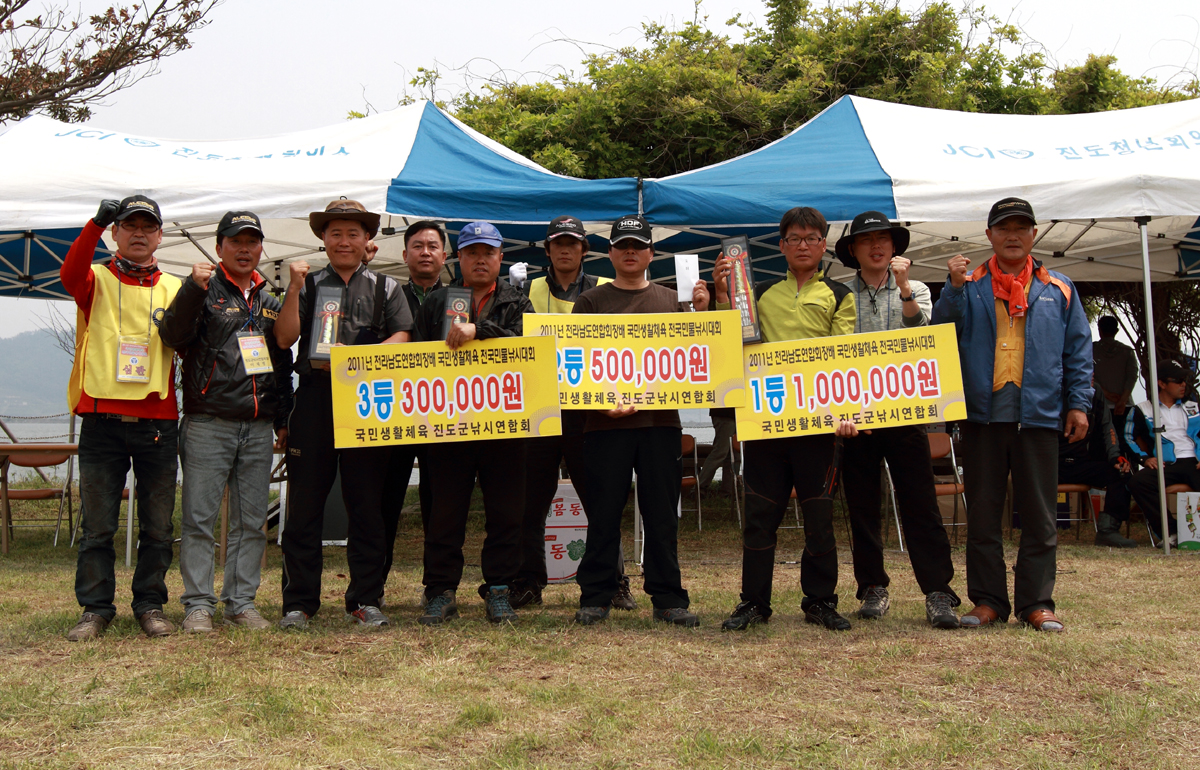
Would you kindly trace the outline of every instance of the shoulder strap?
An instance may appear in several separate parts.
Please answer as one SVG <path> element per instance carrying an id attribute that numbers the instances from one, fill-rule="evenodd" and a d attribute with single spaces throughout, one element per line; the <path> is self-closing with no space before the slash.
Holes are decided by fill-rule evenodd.
<path id="1" fill-rule="evenodd" d="M 302 327 L 300 331 L 302 337 L 309 335 L 312 325 L 312 319 L 314 318 L 316 301 L 315 279 L 313 275 L 310 271 L 305 278 L 306 301 L 308 321 L 307 328 Z"/>
<path id="2" fill-rule="evenodd" d="M 376 280 L 373 313 L 371 328 L 381 335 L 381 340 L 384 335 L 382 335 L 384 314 L 386 299 L 386 288 L 387 276 L 380 274 L 375 274 Z"/>

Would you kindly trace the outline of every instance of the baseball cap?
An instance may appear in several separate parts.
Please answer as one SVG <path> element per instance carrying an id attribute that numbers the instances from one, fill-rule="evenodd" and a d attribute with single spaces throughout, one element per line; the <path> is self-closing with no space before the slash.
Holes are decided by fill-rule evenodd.
<path id="1" fill-rule="evenodd" d="M 570 236 L 582 241 L 586 241 L 587 233 L 582 222 L 573 216 L 565 215 L 556 218 L 549 223 L 546 237 L 546 241 L 550 241 L 561 236 Z"/>
<path id="2" fill-rule="evenodd" d="M 476 243 L 484 243 L 496 247 L 501 247 L 503 243 L 502 236 L 496 227 L 489 222 L 477 221 L 466 224 L 460 231 L 457 240 L 457 248 L 460 249 Z"/>
<path id="3" fill-rule="evenodd" d="M 134 195 L 123 199 L 120 203 L 115 221 L 122 221 L 136 214 L 143 214 L 153 219 L 161 226 L 163 221 L 160 209 L 157 202 L 145 196 Z"/>
<path id="4" fill-rule="evenodd" d="M 1024 216 L 1036 225 L 1036 221 L 1031 204 L 1021 198 L 1009 197 L 996 202 L 990 210 L 986 226 L 990 228 L 999 222 L 1015 216 Z"/>
<path id="5" fill-rule="evenodd" d="M 259 216 L 249 211 L 231 211 L 224 214 L 218 225 L 216 233 L 218 237 L 230 237 L 246 230 L 253 230 L 261 238 L 265 237 Z"/>
<path id="6" fill-rule="evenodd" d="M 652 231 L 650 226 L 643 217 L 636 215 L 630 215 L 621 218 L 614 222 L 609 239 L 612 244 L 624 239 L 633 239 L 648 245 L 652 244 Z"/>
<path id="7" fill-rule="evenodd" d="M 1165 381 L 1170 378 L 1185 383 L 1191 380 L 1191 372 L 1185 368 L 1182 364 L 1174 360 L 1169 359 L 1165 359 L 1158 362 L 1157 367 L 1157 376 L 1160 381 Z"/>
<path id="8" fill-rule="evenodd" d="M 857 269 L 861 266 L 851 252 L 851 247 L 856 236 L 865 233 L 887 230 L 891 232 L 895 256 L 901 256 L 907 249 L 910 242 L 910 233 L 906 228 L 892 223 L 886 215 L 877 211 L 867 211 L 855 216 L 847 233 L 838 240 L 835 246 L 835 252 L 840 262 L 845 266 L 852 269 Z"/>

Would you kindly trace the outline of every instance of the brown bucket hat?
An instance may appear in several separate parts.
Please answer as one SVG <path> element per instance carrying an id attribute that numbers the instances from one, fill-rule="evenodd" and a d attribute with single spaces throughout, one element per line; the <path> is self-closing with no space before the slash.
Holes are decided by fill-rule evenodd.
<path id="1" fill-rule="evenodd" d="M 361 222 L 366 230 L 369 237 L 374 238 L 378 231 L 381 218 L 379 214 L 369 212 L 364 205 L 357 201 L 342 198 L 329 203 L 324 211 L 310 213 L 309 217 L 310 227 L 315 235 L 319 238 L 323 238 L 323 233 L 326 226 L 332 220 L 343 219 Z"/>

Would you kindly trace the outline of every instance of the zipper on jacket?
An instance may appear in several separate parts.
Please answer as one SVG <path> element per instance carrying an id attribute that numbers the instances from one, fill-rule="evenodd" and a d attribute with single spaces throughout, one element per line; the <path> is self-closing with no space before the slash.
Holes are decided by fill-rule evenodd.
<path id="1" fill-rule="evenodd" d="M 206 383 L 205 387 L 201 390 L 202 395 L 206 395 L 208 389 L 215 374 L 216 365 L 218 361 L 214 360 L 212 368 L 210 375 Z"/>
<path id="2" fill-rule="evenodd" d="M 254 418 L 257 419 L 259 410 L 259 404 L 257 399 L 256 378 L 253 374 L 250 378 L 252 383 L 252 392 L 255 408 L 254 414 Z"/>

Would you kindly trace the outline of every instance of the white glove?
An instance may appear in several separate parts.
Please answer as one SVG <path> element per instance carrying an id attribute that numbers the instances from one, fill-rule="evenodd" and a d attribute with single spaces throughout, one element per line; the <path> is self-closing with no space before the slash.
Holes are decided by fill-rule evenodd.
<path id="1" fill-rule="evenodd" d="M 525 285 L 527 278 L 527 263 L 522 262 L 518 262 L 511 265 L 508 274 L 508 280 L 511 285 L 519 289 Z"/>

